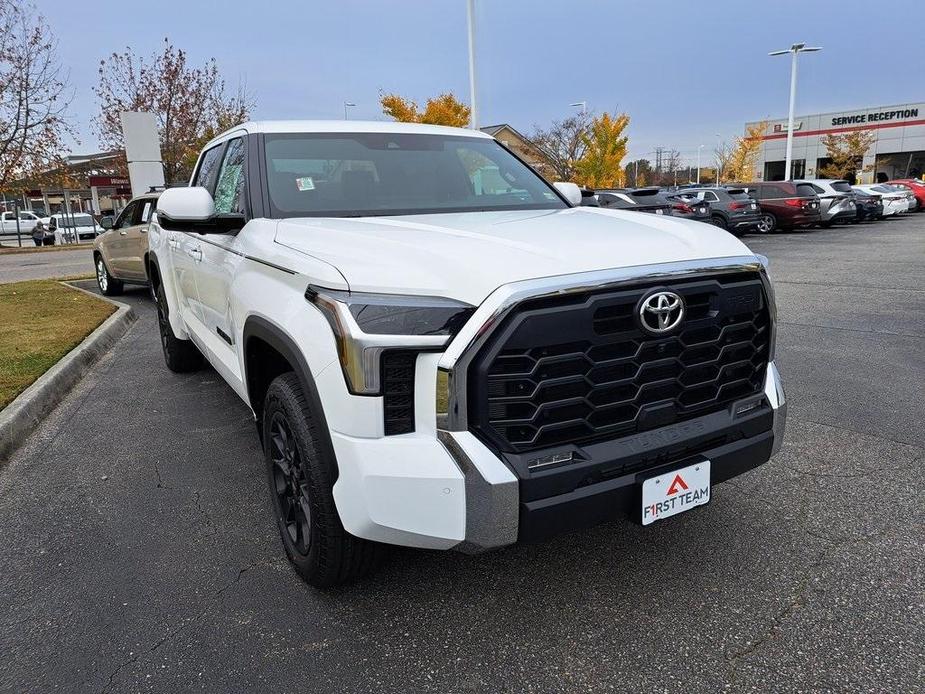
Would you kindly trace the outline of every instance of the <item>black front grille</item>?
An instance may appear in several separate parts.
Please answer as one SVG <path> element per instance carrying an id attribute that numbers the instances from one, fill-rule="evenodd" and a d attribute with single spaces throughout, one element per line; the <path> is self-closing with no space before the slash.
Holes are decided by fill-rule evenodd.
<path id="1" fill-rule="evenodd" d="M 384 435 L 394 435 L 414 432 L 414 377 L 417 352 L 389 351 L 383 354 L 381 361 L 382 387 L 384 414 Z"/>
<path id="2" fill-rule="evenodd" d="M 738 273 L 706 279 L 677 281 L 597 293 L 591 292 L 524 302 L 509 315 L 478 354 L 470 371 L 469 419 L 473 431 L 498 450 L 524 452 L 565 444 L 604 440 L 633 434 L 721 410 L 735 400 L 761 391 L 769 351 L 770 319 L 761 281 L 756 273 Z M 643 332 L 637 323 L 636 308 L 640 300 L 657 288 L 667 288 L 682 296 L 686 309 L 684 320 L 673 333 L 656 337 Z"/>

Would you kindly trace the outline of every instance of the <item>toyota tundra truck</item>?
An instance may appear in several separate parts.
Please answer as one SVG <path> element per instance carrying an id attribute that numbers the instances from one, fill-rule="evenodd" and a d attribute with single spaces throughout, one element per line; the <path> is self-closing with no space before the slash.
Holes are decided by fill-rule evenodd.
<path id="1" fill-rule="evenodd" d="M 580 206 L 580 189 L 572 183 L 550 184 L 503 145 L 479 131 L 413 124 L 293 121 L 244 123 L 212 140 L 200 155 L 188 187 L 167 189 L 158 200 L 145 261 L 156 302 L 162 350 L 169 370 L 188 373 L 208 361 L 255 414 L 275 519 L 287 557 L 308 584 L 325 587 L 355 579 L 374 566 L 388 544 L 477 553 L 625 518 L 647 526 L 708 504 L 715 485 L 764 463 L 782 446 L 787 403 L 774 359 L 776 309 L 765 261 L 723 229 L 675 218 Z"/>

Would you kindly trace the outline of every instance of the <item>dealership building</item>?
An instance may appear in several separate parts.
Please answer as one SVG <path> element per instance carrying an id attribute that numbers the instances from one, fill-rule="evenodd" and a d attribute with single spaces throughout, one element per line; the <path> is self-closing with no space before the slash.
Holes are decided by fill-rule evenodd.
<path id="1" fill-rule="evenodd" d="M 925 102 L 888 106 L 880 106 L 849 111 L 797 116 L 794 120 L 791 178 L 815 178 L 820 168 L 828 163 L 827 151 L 822 139 L 829 134 L 839 134 L 859 130 L 870 130 L 877 138 L 865 155 L 858 169 L 857 181 L 887 180 L 897 178 L 922 177 L 925 172 Z M 787 119 L 770 121 L 763 137 L 755 174 L 761 180 L 784 180 L 785 165 L 787 130 Z M 746 124 L 747 128 L 758 124 L 754 122 Z"/>

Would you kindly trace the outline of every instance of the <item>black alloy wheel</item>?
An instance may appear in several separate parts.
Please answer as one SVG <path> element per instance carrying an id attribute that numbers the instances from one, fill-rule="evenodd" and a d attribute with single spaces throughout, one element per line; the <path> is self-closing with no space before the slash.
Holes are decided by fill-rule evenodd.
<path id="1" fill-rule="evenodd" d="M 291 428 L 283 413 L 278 411 L 273 413 L 270 425 L 269 455 L 272 461 L 273 491 L 275 495 L 278 512 L 291 542 L 291 548 L 304 557 L 308 555 L 311 548 L 312 525 L 309 498 L 309 487 L 302 455 L 292 434 Z"/>

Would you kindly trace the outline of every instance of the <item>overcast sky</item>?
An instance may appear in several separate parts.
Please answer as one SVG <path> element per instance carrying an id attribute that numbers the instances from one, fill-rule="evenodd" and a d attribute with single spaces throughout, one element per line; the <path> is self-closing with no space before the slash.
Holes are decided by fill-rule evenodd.
<path id="1" fill-rule="evenodd" d="M 921 37 L 925 8 L 922 0 L 858 1 L 695 2 L 476 0 L 480 120 L 483 125 L 506 122 L 525 133 L 571 113 L 570 103 L 585 100 L 593 111 L 626 111 L 630 116 L 630 157 L 644 156 L 657 146 L 675 147 L 693 164 L 699 143 L 710 153 L 720 133 L 725 140 L 741 133 L 746 120 L 786 117 L 789 82 L 789 57 L 768 58 L 767 52 L 801 41 L 825 47 L 823 52 L 801 56 L 797 113 L 807 113 L 925 101 L 925 54 Z M 215 57 L 229 84 L 244 80 L 257 102 L 254 118 L 343 118 L 343 101 L 356 102 L 350 118 L 381 119 L 379 91 L 394 91 L 421 101 L 447 89 L 468 102 L 466 0 L 303 0 L 299 2 L 168 0 L 141 3 L 130 0 L 35 0 L 60 42 L 60 55 L 70 69 L 75 95 L 72 112 L 83 141 L 73 149 L 84 153 L 98 148 L 88 122 L 98 109 L 92 91 L 100 59 L 127 46 L 146 56 L 159 49 L 164 36 L 188 52 L 193 63 Z"/>

